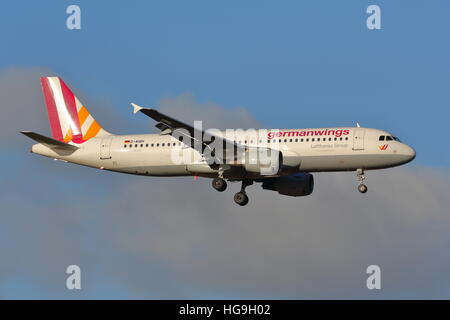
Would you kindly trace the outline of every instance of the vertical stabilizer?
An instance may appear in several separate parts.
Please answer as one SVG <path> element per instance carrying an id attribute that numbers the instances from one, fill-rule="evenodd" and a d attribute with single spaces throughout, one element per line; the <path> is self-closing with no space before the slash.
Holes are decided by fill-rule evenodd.
<path id="1" fill-rule="evenodd" d="M 41 82 L 43 91 L 53 138 L 59 141 L 66 142 L 82 143 L 94 137 L 102 135 L 108 135 L 109 133 L 103 129 L 87 110 L 60 77 L 42 77 Z"/>

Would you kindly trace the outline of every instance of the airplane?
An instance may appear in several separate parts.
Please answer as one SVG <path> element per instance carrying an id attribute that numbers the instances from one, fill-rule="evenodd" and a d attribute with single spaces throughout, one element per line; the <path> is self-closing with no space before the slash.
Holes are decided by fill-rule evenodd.
<path id="1" fill-rule="evenodd" d="M 412 161 L 416 155 L 415 150 L 387 131 L 358 126 L 350 127 L 308 129 L 290 129 L 226 130 L 203 130 L 198 124 L 190 125 L 150 108 L 144 108 L 132 103 L 134 113 L 143 114 L 155 120 L 160 133 L 150 134 L 114 135 L 105 130 L 59 77 L 41 77 L 41 82 L 52 135 L 48 137 L 31 131 L 20 132 L 38 143 L 31 146 L 32 153 L 75 164 L 122 173 L 147 176 L 192 176 L 212 179 L 212 188 L 221 192 L 227 188 L 227 182 L 241 182 L 241 190 L 234 195 L 234 202 L 244 207 L 249 201 L 245 188 L 254 183 L 261 183 L 262 189 L 274 191 L 287 196 L 309 196 L 314 190 L 314 172 L 356 171 L 359 192 L 366 193 L 368 189 L 365 183 L 365 171 L 399 166 Z"/>

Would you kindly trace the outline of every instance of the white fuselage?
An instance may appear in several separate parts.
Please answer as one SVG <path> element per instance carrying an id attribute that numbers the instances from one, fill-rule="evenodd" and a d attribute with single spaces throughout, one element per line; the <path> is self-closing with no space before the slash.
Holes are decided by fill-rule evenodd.
<path id="1" fill-rule="evenodd" d="M 368 170 L 392 167 L 409 162 L 415 157 L 415 151 L 409 146 L 399 141 L 392 140 L 386 141 L 380 141 L 380 136 L 391 136 L 388 132 L 368 128 L 351 127 L 347 128 L 303 129 L 269 130 L 270 133 L 255 141 L 247 136 L 245 132 L 237 133 L 230 138 L 243 145 L 250 146 L 264 146 L 281 151 L 283 155 L 283 169 L 281 175 L 299 172 L 341 171 L 348 171 L 360 169 Z M 184 145 L 169 135 L 149 134 L 139 135 L 111 135 L 99 136 L 77 145 L 79 149 L 71 153 L 55 151 L 41 144 L 33 145 L 31 152 L 57 159 L 92 167 L 125 173 L 152 176 L 178 176 L 195 175 L 209 177 L 217 177 L 218 171 L 210 168 L 199 153 L 193 149 Z M 175 148 L 187 155 L 188 160 L 181 163 L 174 161 L 173 155 Z M 228 179 L 240 179 L 247 175 L 245 170 L 228 173 Z"/>

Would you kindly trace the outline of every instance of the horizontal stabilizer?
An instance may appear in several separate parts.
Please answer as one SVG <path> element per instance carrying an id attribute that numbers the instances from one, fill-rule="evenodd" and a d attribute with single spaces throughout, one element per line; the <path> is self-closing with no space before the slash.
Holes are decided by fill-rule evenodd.
<path id="1" fill-rule="evenodd" d="M 57 149 L 70 150 L 74 151 L 78 149 L 80 149 L 79 148 L 73 145 L 57 140 L 45 136 L 34 132 L 28 131 L 21 131 L 21 133 L 30 138 L 41 144 L 42 144 L 52 149 Z"/>

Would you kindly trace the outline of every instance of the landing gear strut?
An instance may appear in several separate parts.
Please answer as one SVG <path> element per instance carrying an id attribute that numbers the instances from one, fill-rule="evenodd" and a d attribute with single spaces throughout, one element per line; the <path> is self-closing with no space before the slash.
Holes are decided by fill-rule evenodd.
<path id="1" fill-rule="evenodd" d="M 227 183 L 224 179 L 219 177 L 220 178 L 214 178 L 212 181 L 212 187 L 216 190 L 220 192 L 221 192 L 225 191 L 227 187 Z"/>
<path id="2" fill-rule="evenodd" d="M 357 169 L 357 180 L 359 184 L 358 187 L 358 191 L 361 193 L 366 193 L 368 190 L 367 186 L 364 183 L 365 178 L 364 171 L 363 169 Z"/>
<path id="3" fill-rule="evenodd" d="M 245 206 L 248 203 L 249 199 L 245 191 L 245 188 L 250 185 L 253 184 L 253 181 L 248 179 L 243 179 L 242 182 L 241 191 L 235 194 L 234 199 L 235 203 L 236 203 L 241 206 Z"/>

